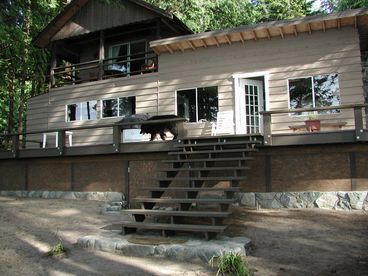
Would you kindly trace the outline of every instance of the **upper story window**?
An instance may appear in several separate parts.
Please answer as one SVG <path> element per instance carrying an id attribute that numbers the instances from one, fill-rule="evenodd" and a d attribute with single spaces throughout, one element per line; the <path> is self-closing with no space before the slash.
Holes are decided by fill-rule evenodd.
<path id="1" fill-rule="evenodd" d="M 325 75 L 320 75 L 300 78 L 292 79 L 288 79 L 290 109 L 319 107 L 338 106 L 340 105 L 340 94 L 338 74 L 327 74 Z M 330 110 L 328 111 L 321 111 L 317 113 L 336 113 L 340 111 L 336 110 Z M 307 115 L 304 113 L 296 112 L 292 115 Z"/>
<path id="2" fill-rule="evenodd" d="M 181 117 L 186 118 L 191 122 L 197 122 L 203 119 L 209 121 L 216 121 L 218 109 L 218 89 L 215 85 L 211 87 L 193 88 L 194 89 L 178 90 L 177 93 L 177 115 Z"/>
<path id="3" fill-rule="evenodd" d="M 145 40 L 137 41 L 118 44 L 109 47 L 109 56 L 111 65 L 109 66 L 109 70 L 130 74 L 135 74 L 140 73 L 144 64 L 147 64 L 146 56 L 147 52 L 147 43 Z"/>
<path id="4" fill-rule="evenodd" d="M 129 115 L 135 114 L 136 104 L 136 100 L 134 96 L 130 96 L 132 97 L 123 97 L 111 99 L 101 100 L 101 104 L 102 108 L 101 116 L 102 118 L 115 117 L 123 117 Z"/>
<path id="5" fill-rule="evenodd" d="M 66 121 L 69 122 L 74 121 L 89 120 L 93 120 L 97 119 L 97 101 L 93 100 L 94 101 L 79 102 L 81 103 L 71 104 L 67 105 L 66 108 L 67 113 L 66 116 Z"/>

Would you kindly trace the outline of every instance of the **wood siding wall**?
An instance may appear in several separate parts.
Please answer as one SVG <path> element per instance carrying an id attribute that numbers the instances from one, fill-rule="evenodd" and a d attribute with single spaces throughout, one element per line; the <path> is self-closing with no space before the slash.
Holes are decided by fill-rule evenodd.
<path id="1" fill-rule="evenodd" d="M 339 30 L 329 30 L 325 32 L 315 32 L 311 34 L 300 34 L 296 36 L 286 36 L 285 39 L 279 38 L 266 39 L 248 42 L 244 45 L 240 43 L 218 47 L 211 47 L 172 55 L 164 54 L 160 56 L 160 94 L 159 109 L 160 113 L 175 113 L 175 90 L 194 87 L 218 85 L 220 111 L 233 110 L 234 104 L 234 81 L 232 75 L 238 73 L 269 72 L 269 100 L 266 104 L 269 110 L 288 109 L 288 78 L 294 78 L 321 74 L 338 73 L 339 77 L 341 104 L 364 103 L 358 31 L 350 27 Z M 302 122 L 307 117 L 290 117 L 286 115 L 273 116 L 273 132 L 289 131 L 288 125 Z M 344 111 L 336 115 L 322 115 L 321 120 L 343 120 L 352 125 L 353 113 Z"/>
<path id="2" fill-rule="evenodd" d="M 91 100 L 97 100 L 136 95 L 136 113 L 165 114 L 174 114 L 176 110 L 176 100 L 175 91 L 179 89 L 209 86 L 218 86 L 220 111 L 234 110 L 234 83 L 233 74 L 240 73 L 269 72 L 269 100 L 266 104 L 269 110 L 283 109 L 288 108 L 288 78 L 292 78 L 322 74 L 339 73 L 341 104 L 364 103 L 358 32 L 353 28 L 348 27 L 340 30 L 329 30 L 325 32 L 315 32 L 311 34 L 300 34 L 296 36 L 286 36 L 284 40 L 275 38 L 248 42 L 244 45 L 240 43 L 225 46 L 187 51 L 183 53 L 165 54 L 159 56 L 159 73 L 133 76 L 129 78 L 119 78 L 52 89 L 49 95 L 37 97 L 31 100 L 29 104 L 28 121 L 28 130 L 40 129 L 46 126 L 50 128 L 61 128 L 114 122 L 120 119 L 101 119 L 93 121 L 65 122 L 65 105 Z M 73 139 L 76 144 L 84 144 L 93 142 L 110 143 L 112 130 L 101 129 L 75 133 Z M 286 115 L 277 115 L 272 118 L 273 133 L 289 131 L 288 125 L 301 123 L 307 117 L 290 117 Z M 353 113 L 349 111 L 342 111 L 338 114 L 320 116 L 324 121 L 333 120 L 347 121 L 350 128 L 353 123 Z M 45 100 L 48 96 L 49 104 Z"/>
<path id="3" fill-rule="evenodd" d="M 128 1 L 121 1 L 121 4 L 115 4 L 107 5 L 98 0 L 91 1 L 76 14 L 73 19 L 69 22 L 54 36 L 52 40 L 57 40 L 80 35 L 92 32 L 111 28 L 128 24 L 149 20 L 158 17 L 154 13 Z"/>

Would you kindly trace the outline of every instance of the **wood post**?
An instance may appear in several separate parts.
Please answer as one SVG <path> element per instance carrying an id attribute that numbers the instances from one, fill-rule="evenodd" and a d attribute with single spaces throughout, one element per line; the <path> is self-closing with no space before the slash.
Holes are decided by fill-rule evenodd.
<path id="1" fill-rule="evenodd" d="M 18 156 L 19 146 L 19 136 L 20 135 L 16 134 L 12 136 L 12 153 L 14 158 L 16 158 Z"/>
<path id="2" fill-rule="evenodd" d="M 104 69 L 104 60 L 105 56 L 104 49 L 105 45 L 104 44 L 104 32 L 102 31 L 100 31 L 99 48 L 99 72 L 98 79 L 101 80 L 103 79 Z"/>
<path id="3" fill-rule="evenodd" d="M 364 133 L 363 124 L 363 118 L 362 107 L 354 107 L 354 112 L 355 130 L 355 137 L 356 141 L 358 141 L 362 140 L 362 137 Z"/>
<path id="4" fill-rule="evenodd" d="M 65 142 L 65 130 L 59 130 L 57 133 L 57 148 L 59 152 L 59 155 L 63 155 L 64 154 Z"/>
<path id="5" fill-rule="evenodd" d="M 113 125 L 113 151 L 116 153 L 120 152 L 121 134 L 122 128 L 123 127 L 119 125 L 115 125 L 114 127 Z"/>
<path id="6" fill-rule="evenodd" d="M 264 145 L 267 146 L 271 146 L 272 144 L 272 138 L 271 121 L 271 114 L 267 113 L 264 113 L 263 116 L 263 127 Z"/>
<path id="7" fill-rule="evenodd" d="M 51 57 L 50 74 L 49 89 L 53 87 L 55 87 L 56 82 L 55 79 L 55 67 L 57 66 L 56 51 L 54 45 L 51 48 Z"/>

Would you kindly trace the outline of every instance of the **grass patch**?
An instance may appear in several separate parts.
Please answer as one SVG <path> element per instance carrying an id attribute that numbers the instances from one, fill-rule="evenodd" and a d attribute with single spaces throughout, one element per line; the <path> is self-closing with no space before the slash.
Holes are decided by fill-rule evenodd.
<path id="1" fill-rule="evenodd" d="M 246 276 L 250 276 L 252 275 L 250 271 L 246 262 L 240 254 L 232 252 L 227 252 L 220 255 L 221 256 L 216 256 L 212 257 L 210 261 L 209 261 L 212 266 L 217 266 L 218 272 L 217 270 L 216 276 L 219 275 L 227 275 Z"/>
<path id="2" fill-rule="evenodd" d="M 67 250 L 64 245 L 61 239 L 60 239 L 58 243 L 51 248 L 46 254 L 46 256 L 51 257 L 63 256 L 64 255 L 67 253 Z"/>

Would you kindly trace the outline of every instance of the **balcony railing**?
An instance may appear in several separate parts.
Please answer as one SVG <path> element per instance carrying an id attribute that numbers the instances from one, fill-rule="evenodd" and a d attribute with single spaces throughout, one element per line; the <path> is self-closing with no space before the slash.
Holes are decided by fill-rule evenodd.
<path id="1" fill-rule="evenodd" d="M 158 57 L 154 52 L 151 51 L 147 52 L 141 52 L 124 56 L 119 56 L 102 60 L 95 60 L 74 64 L 56 67 L 51 70 L 50 79 L 50 87 L 57 87 L 94 81 L 119 77 L 126 77 L 134 75 L 138 75 L 156 72 L 158 71 Z"/>
<path id="2" fill-rule="evenodd" d="M 272 111 L 264 111 L 260 112 L 263 117 L 263 126 L 264 146 L 270 146 L 312 144 L 337 143 L 344 143 L 353 142 L 368 141 L 367 116 L 368 104 L 352 104 L 350 105 L 345 105 L 325 107 L 290 109 L 283 109 Z M 353 111 L 353 121 L 351 126 L 344 129 L 339 129 L 335 131 L 323 131 L 323 130 L 315 132 L 289 133 L 273 133 L 272 126 L 272 116 L 275 115 L 311 112 L 322 112 L 334 110 L 349 110 L 349 109 Z M 340 125 L 337 122 L 336 125 Z"/>
<path id="3" fill-rule="evenodd" d="M 108 124 L 78 127 L 74 127 L 61 129 L 51 129 L 9 134 L 0 134 L 0 159 L 22 158 L 39 157 L 46 157 L 68 155 L 68 156 L 118 153 L 153 152 L 167 150 L 168 148 L 167 143 L 131 143 L 126 148 L 122 140 L 123 131 L 134 126 L 173 122 L 177 123 L 178 131 L 178 137 L 183 137 L 184 133 L 182 123 L 187 119 L 179 118 L 173 118 L 175 119 L 156 120 L 133 122 Z M 92 131 L 98 129 L 102 129 L 105 131 L 112 130 L 112 134 L 108 135 L 110 140 L 108 143 L 96 143 L 88 145 L 66 145 L 66 140 L 68 132 L 76 133 L 78 131 L 88 130 Z M 50 134 L 52 133 L 56 134 L 57 142 L 54 147 L 47 147 L 43 148 L 43 143 L 42 136 L 46 133 Z"/>

